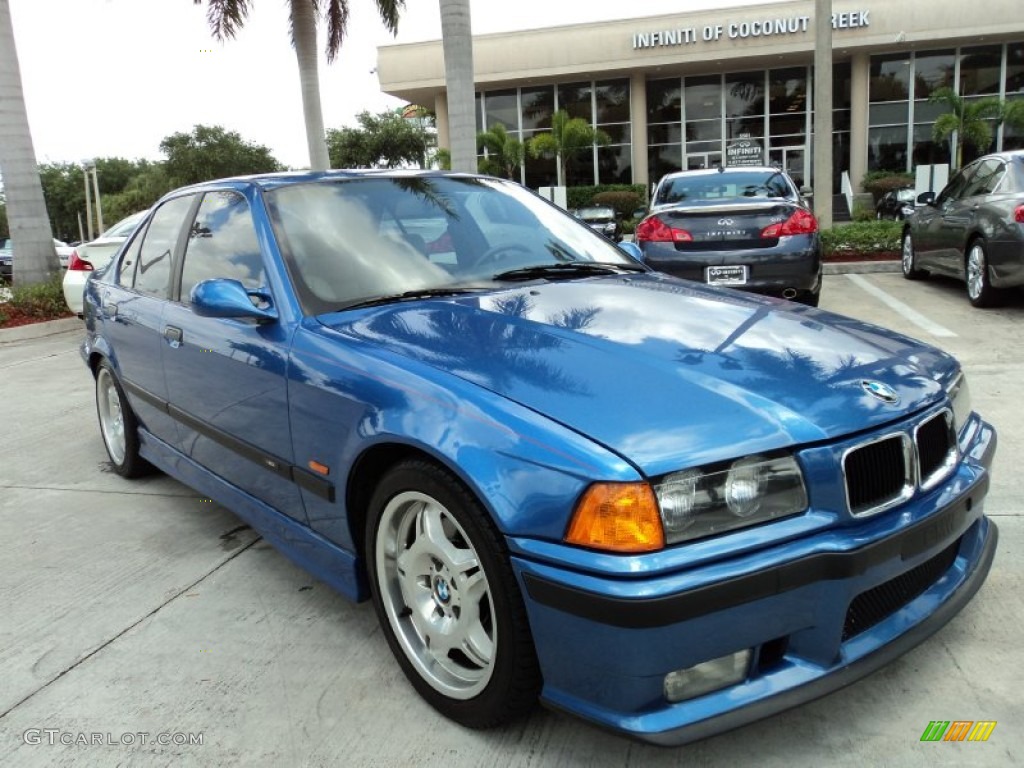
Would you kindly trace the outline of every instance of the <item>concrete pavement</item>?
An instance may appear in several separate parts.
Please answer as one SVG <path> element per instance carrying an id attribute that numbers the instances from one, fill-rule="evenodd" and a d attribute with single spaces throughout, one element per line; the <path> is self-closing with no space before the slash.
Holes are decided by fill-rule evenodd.
<path id="1" fill-rule="evenodd" d="M 5 438 L 0 445 L 0 764 L 10 766 L 202 765 L 493 766 L 756 765 L 925 766 L 1024 764 L 1024 671 L 1019 659 L 1024 633 L 1024 520 L 1024 480 L 1016 468 L 1024 454 L 1024 293 L 1000 311 L 971 310 L 958 284 L 937 280 L 911 285 L 895 274 L 868 274 L 827 276 L 821 305 L 939 344 L 964 361 L 976 407 L 1000 429 L 1000 446 L 987 510 L 1001 528 L 999 551 L 989 580 L 967 610 L 923 646 L 850 688 L 784 714 L 688 747 L 664 750 L 631 742 L 540 708 L 526 721 L 490 733 L 466 731 L 435 714 L 406 683 L 383 640 L 370 604 L 351 604 L 286 561 L 231 514 L 164 476 L 126 482 L 108 471 L 94 413 L 92 382 L 77 353 L 78 332 L 0 345 L 0 396 Z M 936 720 L 998 720 L 989 742 L 979 744 L 919 743 L 927 723 Z"/>

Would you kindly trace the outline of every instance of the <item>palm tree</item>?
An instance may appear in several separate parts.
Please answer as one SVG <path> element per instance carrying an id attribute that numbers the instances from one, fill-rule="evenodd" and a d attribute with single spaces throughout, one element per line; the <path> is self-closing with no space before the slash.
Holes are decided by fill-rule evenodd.
<path id="1" fill-rule="evenodd" d="M 517 172 L 523 162 L 525 154 L 525 145 L 508 133 L 504 125 L 497 124 L 489 130 L 477 134 L 477 143 L 478 149 L 486 149 L 488 154 L 480 163 L 480 168 L 482 172 L 505 177 L 511 180 L 516 180 Z"/>
<path id="2" fill-rule="evenodd" d="M 3 175 L 9 230 L 14 246 L 14 281 L 21 285 L 43 282 L 49 275 L 59 270 L 28 122 L 9 4 L 9 0 L 0 0 L 0 104 L 4 105 L 0 112 L 0 171 Z"/>
<path id="3" fill-rule="evenodd" d="M 528 142 L 529 153 L 535 157 L 555 155 L 557 161 L 559 183 L 568 187 L 568 162 L 582 151 L 591 149 L 595 144 L 604 145 L 610 143 L 610 138 L 604 131 L 595 128 L 581 118 L 571 118 L 565 110 L 558 110 L 552 115 L 550 132 L 538 134 Z"/>
<path id="4" fill-rule="evenodd" d="M 477 170 L 475 133 L 476 129 L 476 119 L 474 114 L 475 94 L 470 7 L 469 0 L 439 0 L 442 29 L 442 39 L 448 108 L 449 138 L 449 147 L 451 155 L 451 168 L 456 171 L 471 173 Z"/>
<path id="5" fill-rule="evenodd" d="M 327 29 L 326 53 L 328 62 L 332 62 L 340 49 L 346 30 L 349 14 L 349 0 L 288 0 L 291 38 L 297 56 L 311 170 L 325 170 L 330 167 L 320 97 L 316 40 L 317 21 L 322 18 L 326 21 Z M 220 41 L 232 38 L 244 24 L 253 0 L 207 0 L 207 16 L 214 38 Z M 405 0 L 374 0 L 381 18 L 388 30 L 393 34 L 397 31 L 399 11 L 405 6 Z M 197 5 L 202 5 L 203 0 L 192 0 Z"/>
<path id="6" fill-rule="evenodd" d="M 934 90 L 928 100 L 933 103 L 941 103 L 947 105 L 950 111 L 939 116 L 933 126 L 933 138 L 937 141 L 943 141 L 956 132 L 956 142 L 954 168 L 960 168 L 962 164 L 963 148 L 965 143 L 970 144 L 983 153 L 991 145 L 994 125 L 1003 119 L 1004 106 L 998 98 L 993 97 L 969 100 L 959 95 L 952 88 L 944 87 Z"/>

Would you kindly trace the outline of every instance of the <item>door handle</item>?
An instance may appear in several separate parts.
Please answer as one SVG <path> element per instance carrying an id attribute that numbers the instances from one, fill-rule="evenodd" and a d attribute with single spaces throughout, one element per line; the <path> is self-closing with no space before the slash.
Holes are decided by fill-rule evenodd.
<path id="1" fill-rule="evenodd" d="M 173 326 L 167 326 L 163 333 L 164 337 L 169 341 L 172 347 L 177 348 L 182 342 L 183 334 L 181 329 Z"/>

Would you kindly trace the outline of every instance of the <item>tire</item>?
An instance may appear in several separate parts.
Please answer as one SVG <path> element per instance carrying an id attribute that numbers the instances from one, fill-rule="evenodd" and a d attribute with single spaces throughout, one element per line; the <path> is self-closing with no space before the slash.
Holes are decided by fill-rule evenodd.
<path id="1" fill-rule="evenodd" d="M 95 380 L 97 412 L 101 434 L 111 464 L 115 472 L 125 478 L 133 478 L 148 474 L 153 468 L 139 453 L 138 424 L 135 416 L 112 367 L 104 359 L 97 367 Z"/>
<path id="2" fill-rule="evenodd" d="M 998 306 L 1004 300 L 1004 292 L 992 286 L 988 269 L 987 256 L 984 241 L 980 238 L 976 238 L 968 246 L 965 256 L 965 276 L 968 298 L 973 306 L 981 308 Z"/>
<path id="3" fill-rule="evenodd" d="M 394 466 L 380 481 L 371 500 L 365 541 L 371 594 L 381 627 L 401 668 L 420 695 L 443 715 L 469 728 L 489 728 L 523 715 L 534 707 L 541 688 L 541 677 L 522 597 L 515 580 L 503 541 L 478 500 L 448 472 L 425 460 L 409 460 Z"/>
<path id="4" fill-rule="evenodd" d="M 929 273 L 925 270 L 920 269 L 916 267 L 916 252 L 913 246 L 912 234 L 908 229 L 903 235 L 901 250 L 901 265 L 904 278 L 910 280 L 919 280 L 927 277 Z"/>

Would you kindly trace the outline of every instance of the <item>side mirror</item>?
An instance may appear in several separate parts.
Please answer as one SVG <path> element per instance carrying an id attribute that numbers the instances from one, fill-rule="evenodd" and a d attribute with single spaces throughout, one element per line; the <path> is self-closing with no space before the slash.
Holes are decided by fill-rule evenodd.
<path id="1" fill-rule="evenodd" d="M 813 188 L 808 186 L 804 186 L 800 188 L 800 193 L 802 197 L 809 199 L 813 198 Z"/>
<path id="2" fill-rule="evenodd" d="M 917 197 L 917 204 L 922 205 L 933 205 L 936 199 L 936 195 L 933 191 L 929 191 L 921 194 Z"/>
<path id="3" fill-rule="evenodd" d="M 635 242 L 629 241 L 618 242 L 619 248 L 624 251 L 637 261 L 642 263 L 644 260 L 643 253 L 639 246 Z"/>
<path id="4" fill-rule="evenodd" d="M 276 311 L 270 306 L 263 308 L 254 305 L 250 296 L 255 295 L 269 303 L 269 296 L 265 294 L 249 294 L 239 281 L 231 279 L 211 279 L 200 282 L 192 289 L 191 296 L 192 307 L 196 314 L 206 317 L 255 319 L 262 322 L 274 321 L 278 317 Z"/>

